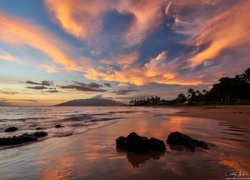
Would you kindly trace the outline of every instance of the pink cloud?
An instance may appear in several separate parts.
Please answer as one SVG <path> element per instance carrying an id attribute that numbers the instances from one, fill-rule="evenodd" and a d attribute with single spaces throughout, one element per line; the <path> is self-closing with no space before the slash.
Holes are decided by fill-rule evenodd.
<path id="1" fill-rule="evenodd" d="M 79 69 L 74 62 L 68 55 L 63 52 L 72 52 L 72 48 L 66 44 L 54 35 L 45 29 L 33 23 L 1 13 L 0 16 L 0 40 L 6 43 L 11 44 L 15 46 L 27 46 L 31 47 L 40 51 L 50 58 L 54 63 L 63 65 L 65 69 L 70 70 L 77 70 Z M 8 58 L 14 60 L 12 56 L 9 55 Z"/>

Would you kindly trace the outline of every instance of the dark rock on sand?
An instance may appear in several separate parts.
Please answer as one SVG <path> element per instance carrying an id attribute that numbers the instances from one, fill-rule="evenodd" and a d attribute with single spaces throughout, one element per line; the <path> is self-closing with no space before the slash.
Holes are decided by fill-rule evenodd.
<path id="1" fill-rule="evenodd" d="M 44 137 L 48 135 L 48 133 L 43 131 L 39 132 L 35 132 L 34 135 L 35 137 L 39 138 L 40 137 Z"/>
<path id="2" fill-rule="evenodd" d="M 19 136 L 7 137 L 8 138 L 3 137 L 5 138 L 0 138 L 0 146 L 16 145 L 19 144 L 35 141 L 37 141 L 37 138 L 43 137 L 47 136 L 47 133 L 45 132 L 36 132 L 32 134 L 30 134 L 26 133 Z"/>
<path id="3" fill-rule="evenodd" d="M 60 125 L 55 125 L 55 128 L 59 128 L 63 127 L 63 126 L 59 124 Z"/>
<path id="4" fill-rule="evenodd" d="M 37 139 L 33 134 L 29 134 L 25 133 L 25 134 L 19 136 L 15 136 L 6 138 L 0 138 L 0 146 L 13 145 L 24 143 L 32 141 L 36 141 Z"/>
<path id="5" fill-rule="evenodd" d="M 153 137 L 152 136 L 149 140 L 149 149 L 153 151 L 166 150 L 166 148 L 163 141 L 157 139 Z"/>
<path id="6" fill-rule="evenodd" d="M 181 145 L 186 146 L 189 150 L 193 152 L 195 151 L 195 147 L 201 147 L 207 150 L 208 149 L 209 149 L 207 144 L 203 141 L 200 141 L 192 138 L 188 136 L 177 131 L 175 132 L 170 133 L 169 137 L 168 135 L 167 143 L 171 145 Z"/>
<path id="7" fill-rule="evenodd" d="M 18 130 L 18 128 L 16 127 L 10 127 L 4 130 L 6 131 L 3 132 L 12 132 Z"/>
<path id="8" fill-rule="evenodd" d="M 116 144 L 117 148 L 122 148 L 120 149 L 128 150 L 139 153 L 147 153 L 151 151 L 167 150 L 166 149 L 166 148 L 163 141 L 153 138 L 148 139 L 147 137 L 143 137 L 138 135 L 134 132 L 132 132 L 126 137 L 124 137 L 122 136 L 116 139 Z"/>

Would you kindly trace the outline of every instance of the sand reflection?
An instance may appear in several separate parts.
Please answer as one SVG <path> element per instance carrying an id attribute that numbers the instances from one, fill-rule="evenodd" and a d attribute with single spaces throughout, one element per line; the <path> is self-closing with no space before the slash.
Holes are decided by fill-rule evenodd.
<path id="1" fill-rule="evenodd" d="M 68 156 L 69 157 L 62 157 L 62 156 L 55 159 L 54 159 L 49 162 L 45 162 L 46 164 L 45 171 L 42 178 L 40 179 L 46 180 L 51 179 L 56 180 L 67 179 L 71 174 L 72 173 L 73 161 L 72 157 Z"/>
<path id="2" fill-rule="evenodd" d="M 146 154 L 140 154 L 133 152 L 125 150 L 123 150 L 118 148 L 116 149 L 118 153 L 118 154 L 122 155 L 126 154 L 127 158 L 127 159 L 131 164 L 134 168 L 139 168 L 139 165 L 145 163 L 145 161 L 152 159 L 157 160 L 159 160 L 163 155 L 164 157 L 165 151 L 159 151 L 153 152 Z"/>

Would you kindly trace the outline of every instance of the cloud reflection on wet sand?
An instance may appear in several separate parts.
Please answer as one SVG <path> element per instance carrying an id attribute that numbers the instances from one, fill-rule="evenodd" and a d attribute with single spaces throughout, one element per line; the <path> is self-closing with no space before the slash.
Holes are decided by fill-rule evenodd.
<path id="1" fill-rule="evenodd" d="M 240 170 L 248 170 L 250 162 L 249 153 L 250 141 L 246 138 L 250 136 L 248 131 L 239 132 L 242 136 L 222 133 L 227 129 L 234 126 L 230 123 L 226 124 L 222 124 L 218 121 L 200 118 L 170 117 L 162 114 L 158 116 L 137 118 L 121 121 L 115 124 L 87 132 L 88 133 L 68 137 L 56 138 L 52 138 L 37 144 L 30 150 L 31 154 L 26 153 L 19 156 L 20 159 L 33 159 L 33 163 L 26 162 L 25 167 L 31 169 L 27 177 L 39 179 L 99 179 L 122 179 L 133 178 L 131 179 L 143 178 L 147 179 L 169 177 L 170 179 L 195 178 L 209 179 L 214 178 L 220 179 L 225 178 L 225 174 L 229 169 Z M 136 155 L 136 153 L 126 152 L 118 152 L 115 146 L 115 139 L 120 136 L 125 136 L 134 130 L 140 135 L 150 137 L 152 136 L 164 140 L 167 150 L 165 153 L 154 156 L 146 155 Z M 210 150 L 204 150 L 198 147 L 194 153 L 184 150 L 180 151 L 169 147 L 166 143 L 167 136 L 172 131 L 180 131 L 200 140 L 203 140 L 208 143 Z M 15 163 L 8 164 L 10 169 L 23 169 Z M 235 136 L 245 141 L 236 141 L 232 139 Z M 14 172 L 10 177 L 19 177 Z M 37 152 L 37 155 L 32 156 L 32 152 Z M 26 148 L 32 147 L 32 145 L 27 145 Z M 18 148 L 12 151 L 18 151 Z M 5 175 L 4 178 L 9 178 Z"/>

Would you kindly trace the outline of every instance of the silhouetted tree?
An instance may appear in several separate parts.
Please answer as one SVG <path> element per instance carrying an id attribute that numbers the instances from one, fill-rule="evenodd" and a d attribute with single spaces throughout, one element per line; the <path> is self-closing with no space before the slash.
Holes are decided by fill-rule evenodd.
<path id="1" fill-rule="evenodd" d="M 250 83 L 250 67 L 247 69 L 246 69 L 242 75 L 244 80 L 245 80 L 246 83 Z"/>

